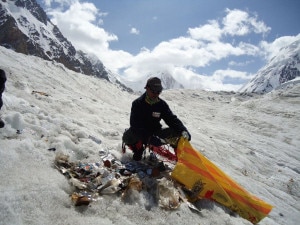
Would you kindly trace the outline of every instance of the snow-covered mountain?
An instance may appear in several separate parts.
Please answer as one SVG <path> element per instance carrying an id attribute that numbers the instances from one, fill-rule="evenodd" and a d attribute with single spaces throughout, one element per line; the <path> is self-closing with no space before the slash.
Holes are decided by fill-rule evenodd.
<path id="1" fill-rule="evenodd" d="M 173 78 L 171 74 L 164 72 L 160 72 L 158 76 L 161 78 L 163 86 L 166 89 L 175 89 L 184 88 L 184 86 L 178 82 Z M 153 76 L 152 74 L 151 76 Z"/>
<path id="2" fill-rule="evenodd" d="M 20 53 L 37 56 L 47 60 L 54 61 L 61 63 L 66 67 L 71 70 L 85 74 L 94 76 L 105 79 L 122 87 L 127 90 L 131 90 L 122 84 L 116 76 L 108 71 L 103 64 L 97 57 L 89 55 L 81 51 L 77 51 L 72 44 L 72 43 L 65 38 L 57 27 L 49 19 L 44 11 L 35 0 L 18 0 L 14 1 L 0 1 L 0 45 Z"/>
<path id="3" fill-rule="evenodd" d="M 151 77 L 158 77 L 161 79 L 163 87 L 164 90 L 173 89 L 183 89 L 184 87 L 184 86 L 174 79 L 172 75 L 170 73 L 161 71 L 157 71 L 159 72 L 154 72 L 150 73 L 135 81 L 129 82 L 131 81 L 125 81 L 127 85 L 127 86 L 139 92 L 143 92 L 147 80 Z"/>
<path id="4" fill-rule="evenodd" d="M 281 49 L 278 55 L 272 58 L 267 65 L 260 69 L 254 78 L 248 83 L 239 90 L 241 92 L 247 92 L 266 93 L 271 91 L 277 88 L 285 83 L 298 77 L 300 77 L 300 39 Z"/>
<path id="5" fill-rule="evenodd" d="M 137 80 L 131 81 L 125 80 L 120 76 L 108 70 L 98 58 L 96 57 L 75 49 L 71 42 L 64 37 L 58 28 L 50 21 L 45 12 L 35 0 L 22 0 L 8 1 L 2 0 L 0 3 L 0 45 L 18 52 L 28 55 L 32 55 L 40 57 L 44 59 L 61 63 L 67 68 L 77 72 L 105 79 L 128 91 L 144 91 L 145 81 L 152 76 L 157 76 L 161 78 L 163 83 L 164 89 L 171 89 L 186 88 L 181 84 L 175 80 L 171 73 L 158 71 L 143 75 Z M 280 53 L 269 62 L 266 66 L 259 70 L 257 74 L 252 80 L 239 90 L 241 92 L 250 92 L 267 93 L 288 81 L 300 76 L 300 58 L 299 54 L 300 50 L 300 39 L 292 44 L 282 49 Z M 203 80 L 199 77 L 195 77 L 193 82 L 200 85 L 194 85 L 195 89 L 200 87 Z"/>

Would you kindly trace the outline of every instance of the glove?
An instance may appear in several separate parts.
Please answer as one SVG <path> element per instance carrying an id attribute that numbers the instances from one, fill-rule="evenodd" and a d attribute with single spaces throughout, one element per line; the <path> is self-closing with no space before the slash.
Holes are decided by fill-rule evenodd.
<path id="1" fill-rule="evenodd" d="M 182 136 L 185 140 L 186 139 L 190 141 L 191 139 L 191 137 L 188 131 L 184 131 L 182 132 Z"/>

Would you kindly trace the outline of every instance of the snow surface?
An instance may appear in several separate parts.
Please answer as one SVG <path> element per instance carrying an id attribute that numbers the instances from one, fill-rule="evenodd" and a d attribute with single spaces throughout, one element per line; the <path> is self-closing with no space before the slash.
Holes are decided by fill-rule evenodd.
<path id="1" fill-rule="evenodd" d="M 56 152 L 68 153 L 72 160 L 84 160 L 95 163 L 100 160 L 99 151 L 108 150 L 117 158 L 121 158 L 121 137 L 124 129 L 128 127 L 131 103 L 138 95 L 127 93 L 104 80 L 72 72 L 60 64 L 35 57 L 22 55 L 0 47 L 0 67 L 6 71 L 8 79 L 3 97 L 4 103 L 1 113 L 6 125 L 0 132 L 0 189 L 2 197 L 0 203 L 0 224 L 28 224 L 32 225 L 77 224 L 188 224 L 214 225 L 223 224 L 233 225 L 252 224 L 246 220 L 230 214 L 226 208 L 208 200 L 199 200 L 196 204 L 202 213 L 192 212 L 184 202 L 177 210 L 164 210 L 151 202 L 147 193 L 141 192 L 134 201 L 125 204 L 117 195 L 105 195 L 87 207 L 75 207 L 69 198 L 73 191 L 68 181 L 53 165 Z M 300 142 L 300 83 L 263 95 L 244 95 L 222 92 L 208 92 L 197 90 L 166 90 L 160 96 L 167 101 L 173 111 L 185 124 L 192 135 L 191 144 L 219 167 L 250 192 L 274 206 L 269 216 L 261 221 L 261 225 L 300 225 L 300 156 L 299 152 Z M 96 137 L 101 140 L 101 145 L 92 140 L 88 136 Z M 48 148 L 56 148 L 56 151 L 49 151 Z"/>

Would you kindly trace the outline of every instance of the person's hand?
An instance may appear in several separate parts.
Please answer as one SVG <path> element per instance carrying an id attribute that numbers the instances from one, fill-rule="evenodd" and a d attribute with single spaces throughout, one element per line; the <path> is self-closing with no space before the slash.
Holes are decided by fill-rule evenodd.
<path id="1" fill-rule="evenodd" d="M 183 131 L 182 133 L 182 137 L 190 141 L 191 140 L 191 136 L 190 135 L 187 131 Z"/>

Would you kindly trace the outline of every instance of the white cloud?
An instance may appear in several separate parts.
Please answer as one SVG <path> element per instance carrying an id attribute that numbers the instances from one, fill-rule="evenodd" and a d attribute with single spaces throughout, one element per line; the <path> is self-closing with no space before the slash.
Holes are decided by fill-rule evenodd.
<path id="1" fill-rule="evenodd" d="M 239 84 L 234 84 L 225 82 L 227 78 L 242 80 L 247 81 L 251 79 L 252 75 L 245 72 L 227 69 L 228 70 L 216 70 L 211 76 L 207 77 L 204 78 L 205 86 L 204 84 L 206 90 L 213 91 L 223 90 L 226 91 L 238 91 L 242 86 L 242 84 L 238 83 Z"/>
<path id="2" fill-rule="evenodd" d="M 50 0 L 45 0 L 43 1 L 46 6 L 49 7 L 50 6 L 52 1 Z"/>
<path id="3" fill-rule="evenodd" d="M 52 5 L 50 4 L 57 3 L 61 6 L 68 6 L 74 3 L 75 2 L 79 1 L 77 0 L 44 0 L 45 5 L 48 7 L 49 7 Z"/>
<path id="4" fill-rule="evenodd" d="M 108 33 L 102 28 L 94 24 L 101 22 L 101 20 L 97 20 L 97 16 L 101 15 L 95 5 L 91 3 L 81 3 L 78 1 L 71 1 L 71 4 L 66 11 L 54 9 L 47 12 L 52 18 L 52 22 L 57 25 L 62 32 L 72 43 L 76 48 L 89 52 L 109 51 L 109 42 L 118 40 L 118 37 L 116 35 Z"/>
<path id="5" fill-rule="evenodd" d="M 181 83 L 186 87 L 184 88 L 192 88 L 190 89 L 198 88 L 202 88 L 209 91 L 216 91 L 220 90 L 229 91 L 235 91 L 239 90 L 242 86 L 241 84 L 234 84 L 226 83 L 225 84 L 224 79 L 229 78 L 238 79 L 249 80 L 254 76 L 245 72 L 244 72 L 232 70 L 218 70 L 216 71 L 210 76 L 198 74 L 188 69 L 180 67 L 176 68 L 171 72 L 173 72 L 175 79 Z"/>
<path id="6" fill-rule="evenodd" d="M 131 34 L 135 34 L 137 35 L 141 32 L 139 30 L 133 27 L 132 27 L 130 31 Z"/>
<path id="7" fill-rule="evenodd" d="M 230 66 L 245 66 L 250 64 L 254 62 L 254 60 L 250 60 L 241 62 L 233 61 L 231 61 L 227 64 Z"/>
<path id="8" fill-rule="evenodd" d="M 75 0 L 66 0 L 62 1 L 56 1 L 64 4 L 65 9 L 52 9 L 48 10 L 48 14 L 52 16 L 52 21 L 56 24 L 62 32 L 73 44 L 76 48 L 84 51 L 93 53 L 98 56 L 105 66 L 114 72 L 121 73 L 125 78 L 133 80 L 152 72 L 161 71 L 168 71 L 172 74 L 188 88 L 200 83 L 207 89 L 215 90 L 217 88 L 223 89 L 236 88 L 240 85 L 230 85 L 223 82 L 229 76 L 236 79 L 248 79 L 244 72 L 223 70 L 217 70 L 214 74 L 205 75 L 197 74 L 192 68 L 198 68 L 210 66 L 215 62 L 219 62 L 231 56 L 255 56 L 259 57 L 262 55 L 261 50 L 266 50 L 269 56 L 275 54 L 280 45 L 287 43 L 286 39 L 271 43 L 263 42 L 258 46 L 248 41 L 247 35 L 252 34 L 266 34 L 271 30 L 263 22 L 258 20 L 257 16 L 252 16 L 247 12 L 235 9 L 233 10 L 226 9 L 224 18 L 219 20 L 210 20 L 205 24 L 192 28 L 187 28 L 187 35 L 169 40 L 163 41 L 152 49 L 142 48 L 138 55 L 133 55 L 125 51 L 119 50 L 118 51 L 110 49 L 109 44 L 112 41 L 118 41 L 118 37 L 114 34 L 109 33 L 101 27 L 106 16 L 106 12 L 100 12 L 93 3 L 82 2 Z M 139 29 L 132 27 L 130 31 L 133 34 L 139 34 Z M 236 41 L 228 40 L 228 37 L 232 38 L 237 37 Z M 244 41 L 239 40 L 245 35 Z M 48 4 L 55 1 L 48 0 Z M 69 7 L 65 6 L 69 3 Z"/>
<path id="9" fill-rule="evenodd" d="M 232 36 L 243 36 L 248 34 L 252 32 L 265 34 L 271 30 L 271 28 L 266 26 L 263 21 L 258 21 L 256 16 L 250 16 L 247 12 L 236 9 L 233 10 L 227 9 L 226 10 L 227 15 L 223 18 L 222 24 L 224 25 L 223 32 Z"/>
<path id="10" fill-rule="evenodd" d="M 296 35 L 298 36 L 285 36 L 278 38 L 272 42 L 270 43 L 269 43 L 265 41 L 261 41 L 260 45 L 267 60 L 269 60 L 278 54 L 281 48 L 286 46 L 294 42 L 295 41 L 300 39 L 300 34 Z"/>
<path id="11" fill-rule="evenodd" d="M 248 15 L 246 12 L 238 10 L 230 10 L 228 9 L 226 10 L 227 14 L 223 19 L 222 24 L 224 25 L 223 32 L 226 34 L 233 35 L 231 36 L 240 35 L 245 35 L 249 33 L 250 32 L 248 24 L 249 20 Z"/>
<path id="12" fill-rule="evenodd" d="M 247 81 L 252 77 L 245 72 L 229 70 L 218 70 L 214 73 L 209 75 L 202 75 L 194 72 L 188 67 L 206 67 L 213 63 L 231 56 L 242 56 L 246 55 L 251 56 L 259 55 L 261 49 L 253 44 L 245 42 L 238 42 L 234 45 L 230 43 L 222 41 L 223 37 L 229 34 L 233 36 L 245 35 L 251 33 L 266 32 L 270 29 L 265 26 L 263 22 L 257 21 L 257 17 L 251 17 L 245 12 L 237 10 L 227 10 L 227 14 L 221 24 L 215 20 L 211 20 L 202 26 L 188 29 L 188 36 L 184 37 L 180 37 L 159 43 L 153 50 L 142 51 L 134 57 L 133 63 L 126 69 L 124 74 L 128 77 L 137 78 L 142 74 L 146 74 L 155 71 L 167 71 L 175 76 L 178 81 L 182 83 L 185 87 L 192 88 L 203 86 L 208 90 L 237 90 L 242 86 L 239 84 L 227 84 L 223 81 L 228 78 Z"/>
<path id="13" fill-rule="evenodd" d="M 189 35 L 190 33 L 191 38 L 198 40 L 209 41 L 213 42 L 217 41 L 221 38 L 222 32 L 217 21 L 213 20 L 212 20 L 207 24 L 200 27 L 193 28 L 189 28 L 188 31 Z"/>
<path id="14" fill-rule="evenodd" d="M 209 20 L 207 24 L 194 28 L 188 28 L 188 32 L 192 39 L 214 42 L 221 41 L 221 38 L 227 35 L 234 36 L 244 36 L 248 34 L 253 32 L 258 34 L 260 33 L 264 34 L 270 31 L 271 28 L 266 26 L 263 21 L 258 21 L 256 16 L 252 18 L 247 12 L 235 9 L 236 10 L 232 10 L 226 9 L 227 14 L 220 23 L 216 20 Z"/>
<path id="15" fill-rule="evenodd" d="M 86 2 L 82 3 L 77 0 L 56 1 L 64 5 L 68 5 L 67 9 L 65 10 L 61 8 L 57 9 L 47 9 L 48 13 L 51 17 L 51 21 L 59 27 L 63 34 L 76 48 L 86 52 L 96 54 L 106 67 L 117 73 L 119 68 L 126 67 L 130 61 L 132 56 L 130 53 L 121 50 L 117 51 L 110 50 L 109 45 L 110 41 L 117 41 L 118 37 L 114 34 L 109 33 L 99 26 L 103 24 L 103 18 L 108 14 L 105 12 L 100 12 L 93 3 L 88 3 Z M 49 4 L 55 1 L 48 1 Z"/>
<path id="16" fill-rule="evenodd" d="M 224 70 L 216 70 L 213 75 L 214 78 L 222 80 L 227 77 L 228 78 L 236 78 L 241 79 L 248 80 L 252 78 L 252 75 L 250 75 L 246 72 L 239 71 L 228 69 Z"/>

